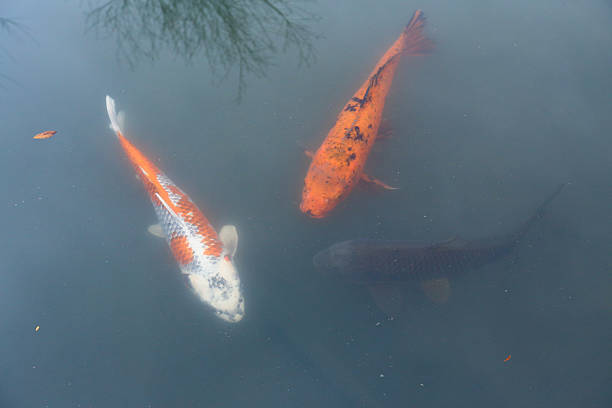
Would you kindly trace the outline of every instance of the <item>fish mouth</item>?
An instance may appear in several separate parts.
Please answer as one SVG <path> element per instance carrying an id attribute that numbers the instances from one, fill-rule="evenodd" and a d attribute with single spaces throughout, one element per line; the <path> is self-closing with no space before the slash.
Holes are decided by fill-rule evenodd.
<path id="1" fill-rule="evenodd" d="M 235 312 L 235 313 L 224 311 L 216 311 L 217 316 L 223 320 L 232 323 L 236 323 L 240 321 L 241 321 L 244 316 L 244 312 Z"/>
<path id="2" fill-rule="evenodd" d="M 235 309 L 229 310 L 215 310 L 215 314 L 221 319 L 231 323 L 236 323 L 242 320 L 245 315 L 244 306 L 244 300 L 241 298 L 238 305 Z"/>
<path id="3" fill-rule="evenodd" d="M 304 213 L 310 217 L 316 219 L 320 219 L 324 217 L 324 215 L 322 214 L 315 214 L 310 210 L 309 210 Z"/>
<path id="4" fill-rule="evenodd" d="M 319 219 L 323 218 L 326 214 L 326 212 L 317 212 L 317 211 L 310 208 L 308 208 L 308 206 L 303 203 L 300 206 L 300 210 L 305 214 L 310 217 L 315 219 Z"/>
<path id="5" fill-rule="evenodd" d="M 218 288 L 211 288 L 209 280 L 197 274 L 188 274 L 187 276 L 191 287 L 200 300 L 212 307 L 216 315 L 223 320 L 233 323 L 240 321 L 244 316 L 245 312 L 244 297 L 236 289 L 239 283 L 235 283 L 234 290 L 227 289 L 225 291 Z"/>

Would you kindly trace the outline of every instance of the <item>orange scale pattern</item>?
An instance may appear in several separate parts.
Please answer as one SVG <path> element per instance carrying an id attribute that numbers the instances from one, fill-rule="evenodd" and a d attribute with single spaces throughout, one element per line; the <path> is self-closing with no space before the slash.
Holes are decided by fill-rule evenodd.
<path id="1" fill-rule="evenodd" d="M 167 187 L 173 195 L 180 196 L 180 198 L 174 209 L 177 215 L 182 218 L 185 223 L 194 227 L 196 230 L 195 234 L 198 236 L 205 247 L 204 254 L 209 256 L 220 257 L 222 252 L 222 244 L 218 239 L 216 231 L 212 227 L 207 219 L 184 192 L 174 185 L 168 185 Z"/>
<path id="2" fill-rule="evenodd" d="M 194 252 L 189 245 L 187 238 L 184 236 L 174 236 L 170 241 L 170 247 L 173 254 L 176 259 L 180 265 L 187 265 L 191 263 L 194 259 Z"/>
<path id="3" fill-rule="evenodd" d="M 203 266 L 200 258 L 196 259 L 196 253 L 189 243 L 195 240 L 203 244 L 203 254 L 207 262 L 214 263 L 219 260 L 222 252 L 222 245 L 219 240 L 216 232 L 202 213 L 185 193 L 181 190 L 156 166 L 141 152 L 119 133 L 118 135 L 120 142 L 141 180 L 154 206 L 158 218 L 168 240 L 172 253 L 181 266 L 186 266 L 198 268 Z"/>

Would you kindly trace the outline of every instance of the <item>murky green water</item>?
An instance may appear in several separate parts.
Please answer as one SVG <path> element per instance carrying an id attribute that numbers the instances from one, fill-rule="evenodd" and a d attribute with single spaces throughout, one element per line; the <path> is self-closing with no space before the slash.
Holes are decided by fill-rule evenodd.
<path id="1" fill-rule="evenodd" d="M 514 406 L 601 407 L 610 405 L 611 231 L 611 82 L 612 11 L 604 0 L 579 5 L 568 1 L 527 2 L 389 2 L 173 1 L 161 12 L 154 1 L 3 1 L 0 10 L 0 35 L 0 170 L 4 176 L 0 242 L 0 407 L 283 407 Z M 316 273 L 311 256 L 336 241 L 360 238 L 443 240 L 456 235 L 471 238 L 507 231 L 521 222 L 549 191 L 562 182 L 570 183 L 514 256 L 453 279 L 450 303 L 434 305 L 415 287 L 404 287 L 401 309 L 391 317 L 382 312 L 363 287 L 345 284 Z M 166 244 L 145 231 L 156 220 L 151 204 L 108 125 L 104 95 L 111 94 L 127 115 L 126 136 L 144 151 L 196 202 L 216 227 L 236 223 L 240 236 L 238 262 L 246 300 L 246 318 L 235 326 L 217 319 L 186 287 Z M 401 189 L 390 193 L 357 188 L 327 219 L 308 220 L 297 208 L 308 162 L 302 151 L 318 147 L 341 109 L 419 7 L 428 16 L 427 35 L 437 43 L 432 55 L 402 60 L 384 111 L 393 136 L 376 144 L 366 166 L 368 173 Z M 31 136 L 45 130 L 58 130 L 53 138 L 36 142 Z"/>

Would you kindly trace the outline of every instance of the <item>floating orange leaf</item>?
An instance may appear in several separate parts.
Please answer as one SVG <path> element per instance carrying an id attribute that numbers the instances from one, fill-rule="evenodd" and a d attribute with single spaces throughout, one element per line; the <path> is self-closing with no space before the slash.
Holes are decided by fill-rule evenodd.
<path id="1" fill-rule="evenodd" d="M 45 131 L 40 133 L 39 133 L 34 136 L 33 139 L 46 139 L 51 137 L 58 132 L 54 131 Z"/>

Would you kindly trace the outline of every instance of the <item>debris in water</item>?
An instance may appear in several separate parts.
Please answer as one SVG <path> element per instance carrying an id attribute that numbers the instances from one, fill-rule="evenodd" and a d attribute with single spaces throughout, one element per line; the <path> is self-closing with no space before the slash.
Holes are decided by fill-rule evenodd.
<path id="1" fill-rule="evenodd" d="M 58 132 L 54 131 L 45 131 L 40 133 L 39 133 L 34 136 L 33 139 L 46 139 L 51 137 Z"/>

